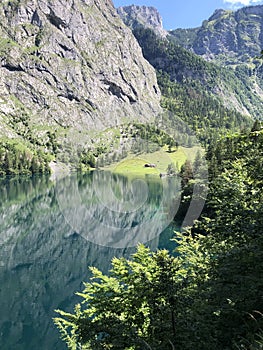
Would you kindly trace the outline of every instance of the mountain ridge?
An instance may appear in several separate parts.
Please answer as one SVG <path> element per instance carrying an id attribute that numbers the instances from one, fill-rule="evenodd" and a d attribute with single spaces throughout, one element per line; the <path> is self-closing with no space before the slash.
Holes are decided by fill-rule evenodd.
<path id="1" fill-rule="evenodd" d="M 206 19 L 200 28 L 184 29 L 178 29 L 174 31 L 169 31 L 167 37 L 156 39 L 157 32 L 150 33 L 151 28 L 147 26 L 141 27 L 134 27 L 131 20 L 134 16 L 130 15 L 130 19 L 125 23 L 130 26 L 143 49 L 144 55 L 157 71 L 168 73 L 171 81 L 177 84 L 176 90 L 183 88 L 187 96 L 190 92 L 199 97 L 201 91 L 209 98 L 215 98 L 230 111 L 234 110 L 252 118 L 260 118 L 261 116 L 263 89 L 263 72 L 260 61 L 250 55 L 245 63 L 239 57 L 233 58 L 233 52 L 228 52 L 225 48 L 227 44 L 231 46 L 224 37 L 220 36 L 220 31 L 224 30 L 224 35 L 232 35 L 225 26 L 225 21 L 232 21 L 232 17 L 241 18 L 246 12 L 253 13 L 262 11 L 263 6 L 256 6 L 243 10 L 235 11 L 231 11 L 219 9 L 214 12 L 207 21 Z M 208 44 L 206 44 L 205 38 L 209 42 L 214 50 L 217 46 L 212 42 L 217 41 L 220 48 L 224 51 L 224 55 L 221 54 L 212 58 Z M 202 54 L 195 51 L 196 46 L 204 51 L 207 49 L 208 54 Z M 219 34 L 209 35 L 215 26 Z M 244 31 L 247 27 L 247 18 L 245 17 Z M 204 37 L 203 32 L 207 28 L 208 33 Z M 257 18 L 253 25 L 257 27 Z M 232 60 L 234 64 L 226 64 Z M 251 47 L 248 42 L 247 47 Z"/>
<path id="2" fill-rule="evenodd" d="M 249 62 L 251 58 L 259 55 L 263 46 L 263 29 L 262 25 L 263 17 L 263 5 L 257 5 L 253 6 L 247 6 L 237 10 L 229 10 L 217 9 L 208 19 L 203 21 L 202 25 L 194 30 L 194 35 L 188 36 L 191 30 L 177 29 L 169 32 L 173 37 L 177 44 L 181 45 L 206 59 L 229 65 L 233 64 Z"/>

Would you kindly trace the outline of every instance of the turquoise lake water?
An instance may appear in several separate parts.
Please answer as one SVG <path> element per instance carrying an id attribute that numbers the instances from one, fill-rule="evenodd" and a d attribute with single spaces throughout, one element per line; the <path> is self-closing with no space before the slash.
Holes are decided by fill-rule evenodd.
<path id="1" fill-rule="evenodd" d="M 0 350 L 65 350 L 65 346 L 59 338 L 59 334 L 52 321 L 52 317 L 56 316 L 54 310 L 59 308 L 70 312 L 75 303 L 81 300 L 73 294 L 82 290 L 82 283 L 89 278 L 88 266 L 96 266 L 104 272 L 108 271 L 113 256 L 122 256 L 129 257 L 135 250 L 135 246 L 140 242 L 147 244 L 151 249 L 164 248 L 173 249 L 174 245 L 170 240 L 173 234 L 174 227 L 171 223 L 180 203 L 180 181 L 178 177 L 163 179 L 153 177 L 131 180 L 123 176 L 99 171 L 84 175 L 73 175 L 52 181 L 47 177 L 0 179 L 0 332 Z"/>

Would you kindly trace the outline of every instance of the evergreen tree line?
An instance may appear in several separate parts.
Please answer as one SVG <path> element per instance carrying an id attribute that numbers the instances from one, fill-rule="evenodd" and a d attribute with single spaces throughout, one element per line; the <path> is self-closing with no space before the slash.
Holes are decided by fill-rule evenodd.
<path id="1" fill-rule="evenodd" d="M 33 174 L 41 174 L 50 173 L 48 156 L 40 151 L 34 151 L 19 143 L 15 141 L 7 140 L 0 143 L 0 176 L 9 175 L 13 175 L 24 174 L 28 175 Z"/>
<path id="2" fill-rule="evenodd" d="M 202 88 L 200 82 L 192 82 L 188 85 L 182 85 L 176 82 L 172 82 L 166 72 L 162 72 L 158 74 L 158 82 L 163 94 L 162 101 L 162 106 L 181 118 L 183 120 L 191 127 L 201 142 L 205 144 L 211 141 L 214 135 L 223 134 L 229 130 L 236 130 L 245 129 L 251 126 L 251 120 L 234 110 L 227 110 L 220 101 L 214 97 L 209 96 Z"/>

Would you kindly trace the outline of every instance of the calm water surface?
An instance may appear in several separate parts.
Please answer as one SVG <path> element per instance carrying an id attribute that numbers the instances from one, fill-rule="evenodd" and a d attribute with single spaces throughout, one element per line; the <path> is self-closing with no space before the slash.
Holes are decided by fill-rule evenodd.
<path id="1" fill-rule="evenodd" d="M 74 175 L 55 181 L 42 177 L 11 179 L 0 179 L 0 350 L 63 350 L 67 347 L 59 340 L 59 334 L 52 321 L 52 317 L 56 316 L 54 310 L 58 308 L 72 312 L 73 305 L 79 300 L 73 293 L 82 290 L 82 282 L 88 280 L 89 276 L 88 266 L 96 266 L 106 273 L 113 255 L 129 257 L 135 250 L 134 246 L 139 242 L 146 243 L 150 248 L 165 247 L 172 249 L 172 244 L 169 240 L 174 228 L 170 223 L 180 201 L 179 178 L 160 179 L 151 177 L 132 181 L 125 177 L 105 172 L 95 172 L 87 175 Z"/>

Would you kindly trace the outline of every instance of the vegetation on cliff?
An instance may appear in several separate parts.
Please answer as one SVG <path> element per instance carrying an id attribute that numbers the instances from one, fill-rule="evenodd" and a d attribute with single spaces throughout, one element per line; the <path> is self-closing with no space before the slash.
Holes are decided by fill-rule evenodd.
<path id="1" fill-rule="evenodd" d="M 140 27 L 133 31 L 143 50 L 144 57 L 156 68 L 158 78 L 158 82 L 162 92 L 163 98 L 162 103 L 163 107 L 167 108 L 192 126 L 197 133 L 203 138 L 211 129 L 215 130 L 238 129 L 248 126 L 251 122 L 251 116 L 255 117 L 260 116 L 262 102 L 260 96 L 254 94 L 253 84 L 248 74 L 241 69 L 235 72 L 230 68 L 223 68 L 209 62 L 177 45 L 171 40 L 159 38 L 151 29 Z"/>
<path id="2" fill-rule="evenodd" d="M 44 174 L 50 172 L 49 164 L 50 156 L 46 154 L 41 151 L 35 151 L 28 147 L 23 143 L 16 140 L 5 139 L 0 141 L 0 175 L 17 175 Z"/>

